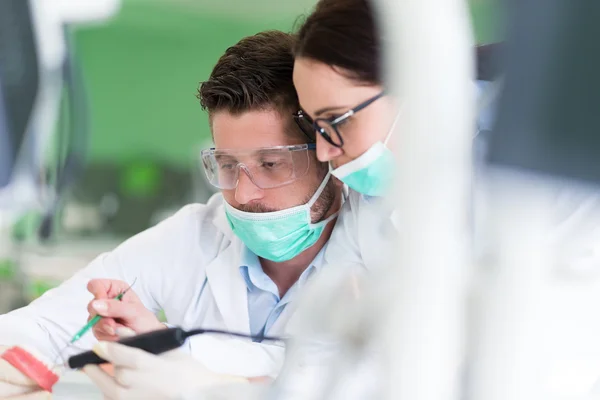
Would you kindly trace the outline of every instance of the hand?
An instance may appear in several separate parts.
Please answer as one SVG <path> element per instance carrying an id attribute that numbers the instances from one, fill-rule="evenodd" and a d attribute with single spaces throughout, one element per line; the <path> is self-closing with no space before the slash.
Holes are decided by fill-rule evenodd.
<path id="1" fill-rule="evenodd" d="M 126 399 L 177 399 L 202 388 L 210 386 L 231 383 L 249 383 L 246 378 L 217 373 L 209 370 L 202 364 L 179 350 L 171 351 L 160 356 L 156 356 L 139 349 L 129 347 L 116 343 L 101 342 L 94 347 L 94 351 L 101 357 L 111 362 L 114 366 L 114 377 L 107 374 L 98 367 L 92 365 L 84 367 L 84 371 L 100 389 L 106 397 L 113 400 Z"/>
<path id="2" fill-rule="evenodd" d="M 89 320 L 95 316 L 100 315 L 104 317 L 93 328 L 94 335 L 98 340 L 111 341 L 116 341 L 120 339 L 117 330 L 121 330 L 127 328 L 138 334 L 166 328 L 150 310 L 146 309 L 141 301 L 132 289 L 128 290 L 123 297 L 121 301 L 113 299 L 119 294 L 130 288 L 130 284 L 123 281 L 106 279 L 94 279 L 89 282 L 87 287 L 88 291 L 94 295 L 94 299 L 88 304 Z"/>
<path id="3" fill-rule="evenodd" d="M 52 394 L 48 392 L 42 391 L 34 391 L 36 392 L 27 393 L 19 395 L 8 397 L 1 397 L 2 399 L 7 400 L 51 400 L 52 398 Z"/>
<path id="4" fill-rule="evenodd" d="M 41 391 L 36 383 L 18 370 L 9 363 L 3 359 L 0 359 L 0 398 L 4 399 L 19 400 L 28 400 L 32 395 L 31 399 L 48 399 L 50 395 L 49 393 Z M 0 355 L 9 347 L 0 346 Z"/>

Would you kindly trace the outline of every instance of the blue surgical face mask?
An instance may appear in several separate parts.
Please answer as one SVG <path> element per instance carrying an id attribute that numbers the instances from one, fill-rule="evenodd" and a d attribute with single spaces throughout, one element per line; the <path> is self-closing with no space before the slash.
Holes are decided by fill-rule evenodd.
<path id="1" fill-rule="evenodd" d="M 357 158 L 331 171 L 331 174 L 340 180 L 350 188 L 358 192 L 368 196 L 381 196 L 385 195 L 394 182 L 395 168 L 395 159 L 392 151 L 387 148 L 387 143 L 395 129 L 399 114 L 398 114 L 395 119 L 389 132 L 383 142 L 379 141 L 373 144 L 367 151 Z"/>
<path id="2" fill-rule="evenodd" d="M 233 231 L 244 243 L 250 250 L 260 257 L 277 262 L 287 261 L 295 257 L 313 245 L 320 237 L 327 223 L 336 217 L 336 213 L 324 220 L 313 224 L 311 220 L 311 208 L 322 193 L 330 178 L 329 172 L 319 187 L 308 203 L 288 209 L 273 212 L 259 213 L 252 213 L 239 210 L 225 202 L 226 216 Z"/>

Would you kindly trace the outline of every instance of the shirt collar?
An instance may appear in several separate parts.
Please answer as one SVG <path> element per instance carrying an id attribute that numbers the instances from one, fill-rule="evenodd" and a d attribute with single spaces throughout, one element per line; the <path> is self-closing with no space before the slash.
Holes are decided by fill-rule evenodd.
<path id="1" fill-rule="evenodd" d="M 258 256 L 255 254 L 244 245 L 242 251 L 240 263 L 240 273 L 244 279 L 249 290 L 257 288 L 270 292 L 279 297 L 278 289 L 275 284 L 262 269 Z M 324 255 L 328 243 L 326 243 L 313 260 L 300 276 L 297 282 L 290 289 L 290 291 L 298 286 L 303 286 L 314 273 L 318 272 L 324 263 Z"/>

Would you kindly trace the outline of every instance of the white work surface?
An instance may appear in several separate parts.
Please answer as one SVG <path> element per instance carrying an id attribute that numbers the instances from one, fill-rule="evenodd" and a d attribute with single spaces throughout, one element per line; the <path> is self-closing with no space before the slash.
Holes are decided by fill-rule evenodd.
<path id="1" fill-rule="evenodd" d="M 84 373 L 75 371 L 70 371 L 64 374 L 58 383 L 53 387 L 53 400 L 103 400 L 103 395 L 99 390 L 89 379 Z"/>

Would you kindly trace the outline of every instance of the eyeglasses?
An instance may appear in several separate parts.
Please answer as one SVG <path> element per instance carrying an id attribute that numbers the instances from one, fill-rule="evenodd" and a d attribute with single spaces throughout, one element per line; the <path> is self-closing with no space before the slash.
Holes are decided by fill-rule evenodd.
<path id="1" fill-rule="evenodd" d="M 308 152 L 316 150 L 316 144 L 308 144 L 241 150 L 207 148 L 200 153 L 206 175 L 211 184 L 220 189 L 234 189 L 238 184 L 240 169 L 244 171 L 255 185 L 262 189 L 274 188 L 286 185 L 306 175 L 310 164 L 310 158 Z"/>
<path id="2" fill-rule="evenodd" d="M 327 118 L 318 118 L 313 121 L 303 110 L 297 111 L 293 116 L 296 123 L 301 130 L 307 135 L 311 134 L 316 131 L 318 133 L 329 143 L 333 146 L 339 148 L 343 147 L 344 142 L 339 130 L 339 127 L 352 116 L 385 95 L 385 92 L 382 92 L 377 95 L 363 102 L 339 116 Z"/>

